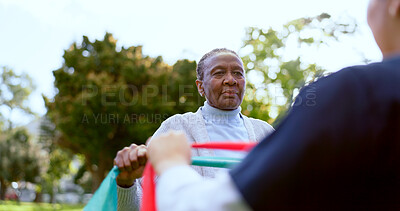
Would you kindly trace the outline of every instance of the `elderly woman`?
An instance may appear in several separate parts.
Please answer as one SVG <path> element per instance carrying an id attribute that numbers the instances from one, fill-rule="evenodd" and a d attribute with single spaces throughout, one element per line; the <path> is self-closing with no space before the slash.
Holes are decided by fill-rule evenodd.
<path id="1" fill-rule="evenodd" d="M 190 143 L 197 143 L 227 141 L 238 142 L 256 142 L 260 141 L 267 135 L 275 130 L 267 123 L 257 119 L 249 118 L 240 113 L 242 100 L 244 95 L 246 82 L 244 69 L 242 61 L 234 51 L 223 48 L 213 50 L 202 57 L 197 66 L 197 76 L 196 85 L 201 96 L 205 96 L 206 100 L 203 106 L 198 109 L 195 113 L 190 112 L 183 114 L 174 115 L 163 122 L 158 130 L 154 133 L 153 137 L 156 137 L 170 130 L 180 130 L 186 133 L 187 138 Z M 141 178 L 144 166 L 147 160 L 146 149 L 144 145 L 138 146 L 133 144 L 129 147 L 126 147 L 117 153 L 115 163 L 121 171 L 120 175 L 117 177 L 118 191 L 118 210 L 127 210 L 138 209 L 142 197 Z M 242 152 L 235 152 L 220 150 L 197 149 L 192 151 L 192 156 L 210 156 L 243 157 Z M 208 177 L 213 177 L 218 169 L 214 168 L 193 166 L 193 168 L 203 176 Z"/>

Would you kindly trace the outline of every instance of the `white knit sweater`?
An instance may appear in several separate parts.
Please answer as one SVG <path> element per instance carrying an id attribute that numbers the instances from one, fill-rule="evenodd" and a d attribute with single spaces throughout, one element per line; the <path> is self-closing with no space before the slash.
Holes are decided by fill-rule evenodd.
<path id="1" fill-rule="evenodd" d="M 171 130 L 179 130 L 185 132 L 188 140 L 191 143 L 201 143 L 210 142 L 201 110 L 201 108 L 199 108 L 196 113 L 190 112 L 183 114 L 177 114 L 169 118 L 162 123 L 158 130 L 154 133 L 153 138 L 158 136 Z M 142 197 L 142 189 L 141 185 L 142 179 L 137 179 L 134 185 L 129 188 L 124 188 L 118 187 L 117 191 L 118 193 L 118 210 L 139 210 L 140 204 Z M 264 121 L 252 118 L 249 118 L 239 113 L 243 119 L 244 125 L 248 133 L 249 139 L 250 141 L 259 142 L 274 131 L 273 127 Z M 192 166 L 198 173 L 205 177 L 214 178 L 217 168 L 206 167 Z M 214 151 L 209 149 L 192 149 L 192 156 L 214 156 Z"/>

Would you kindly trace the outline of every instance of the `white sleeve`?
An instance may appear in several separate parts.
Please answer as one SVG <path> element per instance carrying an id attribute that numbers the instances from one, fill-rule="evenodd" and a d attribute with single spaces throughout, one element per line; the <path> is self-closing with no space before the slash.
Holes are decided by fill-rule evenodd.
<path id="1" fill-rule="evenodd" d="M 160 176 L 156 188 L 157 209 L 160 211 L 168 211 L 172 210 L 177 211 L 185 211 L 189 210 L 198 211 L 206 211 L 213 210 L 217 211 L 230 210 L 230 211 L 235 210 L 245 211 L 250 209 L 244 201 L 232 181 L 227 171 L 224 171 L 217 175 L 215 179 L 204 179 L 194 170 L 188 166 L 178 166 L 167 170 L 167 171 Z"/>

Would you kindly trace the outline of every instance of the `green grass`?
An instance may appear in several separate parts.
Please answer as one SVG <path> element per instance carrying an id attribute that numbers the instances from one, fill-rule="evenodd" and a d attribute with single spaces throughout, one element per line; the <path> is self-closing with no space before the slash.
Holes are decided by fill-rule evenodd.
<path id="1" fill-rule="evenodd" d="M 0 201 L 0 211 L 51 211 L 55 210 L 60 211 L 80 211 L 83 209 L 84 205 L 80 204 L 76 205 L 62 204 L 57 204 L 41 203 L 21 202 L 19 206 L 16 201 Z"/>

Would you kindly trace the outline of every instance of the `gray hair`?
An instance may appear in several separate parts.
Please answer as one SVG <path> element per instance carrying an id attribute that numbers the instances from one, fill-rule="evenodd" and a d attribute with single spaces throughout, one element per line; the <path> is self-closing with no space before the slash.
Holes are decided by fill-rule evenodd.
<path id="1" fill-rule="evenodd" d="M 196 71 L 197 77 L 199 80 L 203 80 L 204 74 L 204 63 L 206 59 L 219 53 L 231 53 L 238 57 L 241 60 L 237 53 L 235 51 L 225 48 L 216 48 L 209 52 L 204 55 L 203 56 L 200 60 L 197 66 Z"/>

